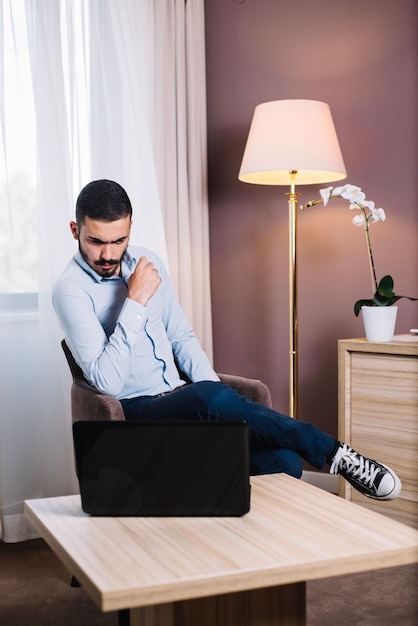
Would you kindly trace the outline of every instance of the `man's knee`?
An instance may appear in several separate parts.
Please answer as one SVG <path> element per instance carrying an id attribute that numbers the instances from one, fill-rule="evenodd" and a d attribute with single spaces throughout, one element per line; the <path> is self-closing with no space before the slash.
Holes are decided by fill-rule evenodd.
<path id="1" fill-rule="evenodd" d="M 199 411 L 203 411 L 209 419 L 213 418 L 226 419 L 246 419 L 243 415 L 242 403 L 246 400 L 230 387 L 219 382 L 207 381 L 202 381 L 193 384 L 187 387 L 185 393 L 188 393 L 188 401 Z"/>

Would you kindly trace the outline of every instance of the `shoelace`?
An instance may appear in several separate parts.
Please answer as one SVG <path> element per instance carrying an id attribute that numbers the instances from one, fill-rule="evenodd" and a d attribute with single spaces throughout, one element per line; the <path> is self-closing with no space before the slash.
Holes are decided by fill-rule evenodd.
<path id="1" fill-rule="evenodd" d="M 357 453 L 346 444 L 338 449 L 331 464 L 330 471 L 331 474 L 337 474 L 340 469 L 344 469 L 345 473 L 349 474 L 372 487 L 380 469 L 368 460 Z"/>

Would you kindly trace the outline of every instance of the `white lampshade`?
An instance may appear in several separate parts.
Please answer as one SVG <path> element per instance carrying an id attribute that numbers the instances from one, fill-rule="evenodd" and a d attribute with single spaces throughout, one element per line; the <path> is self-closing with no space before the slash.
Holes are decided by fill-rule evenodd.
<path id="1" fill-rule="evenodd" d="M 289 185 L 291 179 L 290 172 L 297 172 L 295 179 L 297 184 L 316 184 L 341 180 L 346 177 L 346 171 L 329 106 L 325 103 L 311 100 L 280 100 L 260 104 L 255 109 L 238 178 L 244 182 L 267 185 Z"/>

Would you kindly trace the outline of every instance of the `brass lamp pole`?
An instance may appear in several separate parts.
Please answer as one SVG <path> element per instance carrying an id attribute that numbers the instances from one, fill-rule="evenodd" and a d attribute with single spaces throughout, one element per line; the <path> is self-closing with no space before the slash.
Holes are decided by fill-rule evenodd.
<path id="1" fill-rule="evenodd" d="M 299 195 L 295 190 L 295 179 L 297 172 L 293 170 L 290 173 L 291 179 L 290 188 L 290 192 L 286 194 L 288 197 L 289 219 L 289 415 L 297 419 L 298 415 L 298 312 L 297 265 L 297 199 Z"/>
<path id="2" fill-rule="evenodd" d="M 317 184 L 341 180 L 346 177 L 346 171 L 329 107 L 326 103 L 310 100 L 280 100 L 260 104 L 255 109 L 238 177 L 243 182 L 265 185 L 291 185 L 288 195 L 289 217 L 289 415 L 297 419 L 298 409 L 298 317 L 297 294 L 297 197 L 295 182 L 297 178 L 298 185 Z"/>

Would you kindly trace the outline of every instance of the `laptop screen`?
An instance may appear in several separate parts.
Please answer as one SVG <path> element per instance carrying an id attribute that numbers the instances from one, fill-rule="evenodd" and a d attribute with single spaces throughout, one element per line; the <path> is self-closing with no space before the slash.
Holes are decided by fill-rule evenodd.
<path id="1" fill-rule="evenodd" d="M 163 421 L 155 420 L 150 422 L 116 421 L 78 421 L 73 424 L 75 457 L 83 510 L 92 515 L 121 516 L 240 516 L 249 511 L 250 503 L 248 425 L 244 422 L 200 421 Z"/>

